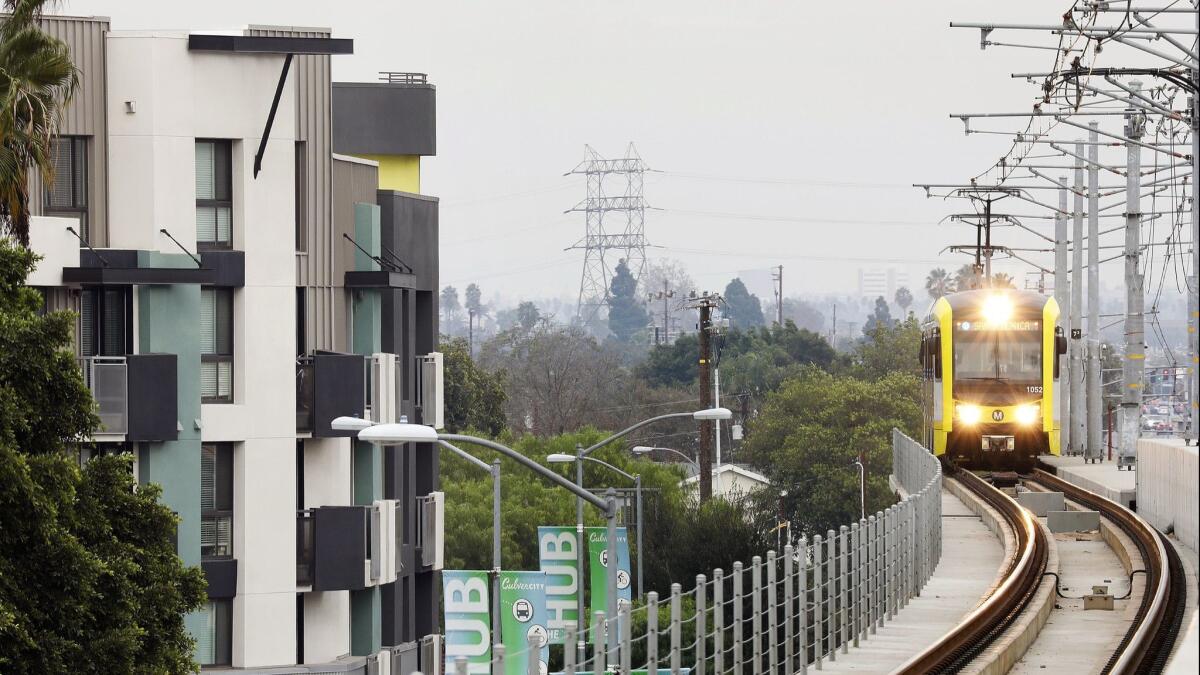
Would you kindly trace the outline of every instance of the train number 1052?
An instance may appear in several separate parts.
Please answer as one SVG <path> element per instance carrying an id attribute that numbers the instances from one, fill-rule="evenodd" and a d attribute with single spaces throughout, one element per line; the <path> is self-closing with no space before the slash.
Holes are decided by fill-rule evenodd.
<path id="1" fill-rule="evenodd" d="M 1039 394 L 1043 393 L 1043 386 L 1037 385 L 1026 386 L 1027 393 Z"/>

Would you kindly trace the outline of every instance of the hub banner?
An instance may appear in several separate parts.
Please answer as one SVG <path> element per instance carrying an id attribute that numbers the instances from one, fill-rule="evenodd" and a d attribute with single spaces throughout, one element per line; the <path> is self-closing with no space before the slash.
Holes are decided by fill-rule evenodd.
<path id="1" fill-rule="evenodd" d="M 442 574 L 443 585 L 445 638 L 444 651 L 445 659 L 444 672 L 454 672 L 455 660 L 459 655 L 468 658 L 468 673 L 486 675 L 491 672 L 492 642 L 490 624 L 489 571 L 462 571 L 444 570 Z"/>
<path id="2" fill-rule="evenodd" d="M 587 527 L 586 534 L 588 539 L 591 607 L 589 611 L 589 626 L 597 611 L 607 611 L 608 588 L 607 583 L 608 553 L 607 527 Z M 617 597 L 618 605 L 622 602 L 630 602 L 632 598 L 630 560 L 627 531 L 625 527 L 617 527 L 616 531 L 617 539 L 616 545 L 617 553 Z M 596 642 L 597 631 L 592 630 L 591 642 Z"/>
<path id="3" fill-rule="evenodd" d="M 546 625 L 546 574 L 540 571 L 501 571 L 500 576 L 500 606 L 503 640 L 506 656 L 505 665 L 506 675 L 524 675 L 528 673 L 531 659 L 537 659 L 540 673 L 547 672 L 549 657 L 549 643 Z M 535 640 L 537 645 L 535 649 L 530 650 L 530 640 Z"/>
<path id="4" fill-rule="evenodd" d="M 538 531 L 539 565 L 541 571 L 545 573 L 546 621 L 550 644 L 564 644 L 566 627 L 577 627 L 578 615 L 578 597 L 581 587 L 581 571 L 578 566 L 579 544 L 576 527 L 572 526 L 539 526 Z"/>

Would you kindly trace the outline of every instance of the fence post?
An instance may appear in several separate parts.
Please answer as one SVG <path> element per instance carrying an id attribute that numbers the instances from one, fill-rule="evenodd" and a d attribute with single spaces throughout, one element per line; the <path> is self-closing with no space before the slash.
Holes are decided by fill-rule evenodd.
<path id="1" fill-rule="evenodd" d="M 455 671 L 456 675 L 468 675 L 468 661 L 466 656 L 457 656 L 455 659 Z"/>
<path id="2" fill-rule="evenodd" d="M 576 671 L 576 648 L 575 648 L 577 637 L 575 628 L 571 626 L 565 629 L 564 654 L 564 675 L 575 675 Z"/>
<path id="3" fill-rule="evenodd" d="M 760 669 L 762 662 L 762 596 L 762 556 L 753 556 L 752 561 L 751 578 L 753 595 L 751 600 L 752 622 L 752 655 L 751 670 L 757 673 Z"/>
<path id="4" fill-rule="evenodd" d="M 784 588 L 784 667 L 783 671 L 785 675 L 792 675 L 793 671 L 794 647 L 794 586 L 793 579 L 795 550 L 790 543 L 784 546 L 783 574 Z"/>
<path id="5" fill-rule="evenodd" d="M 658 649 L 658 595 L 656 591 L 651 591 L 646 594 L 647 602 L 647 634 L 646 652 L 647 656 L 647 672 L 652 673 L 657 673 Z"/>
<path id="6" fill-rule="evenodd" d="M 623 601 L 619 603 L 619 617 L 618 626 L 621 648 L 620 655 L 621 673 L 630 673 L 631 663 L 632 637 L 632 631 L 631 602 L 627 601 Z M 540 675 L 540 673 L 531 673 L 531 675 Z"/>
<path id="7" fill-rule="evenodd" d="M 696 646 L 695 653 L 695 667 L 693 671 L 697 675 L 704 675 L 706 671 L 706 662 L 707 658 L 706 647 L 707 620 L 706 613 L 707 609 L 706 598 L 706 576 L 699 573 L 696 577 L 696 587 L 695 604 L 696 608 L 695 621 Z"/>
<path id="8" fill-rule="evenodd" d="M 540 642 L 538 638 L 533 636 L 527 636 L 527 649 L 528 651 L 526 675 L 540 675 L 541 671 L 540 646 Z"/>
<path id="9" fill-rule="evenodd" d="M 830 662 L 836 662 L 839 636 L 838 631 L 838 620 L 837 553 L 837 536 L 834 530 L 830 529 L 827 533 L 826 544 L 827 550 L 825 558 L 826 566 L 825 582 L 826 590 L 825 594 L 826 606 L 824 613 L 827 625 L 827 634 L 828 654 Z"/>
<path id="10" fill-rule="evenodd" d="M 714 587 L 713 592 L 713 624 L 714 648 L 713 652 L 714 662 L 714 674 L 719 675 L 724 675 L 724 586 L 724 577 L 722 568 L 715 568 L 713 574 Z M 652 669 L 649 673 L 653 674 Z"/>
<path id="11" fill-rule="evenodd" d="M 493 675 L 506 675 L 506 669 L 505 648 L 503 644 L 495 644 L 493 647 Z"/>
<path id="12" fill-rule="evenodd" d="M 778 672 L 779 658 L 778 609 L 778 593 L 777 588 L 778 578 L 776 569 L 777 561 L 776 551 L 770 550 L 767 554 L 766 566 L 767 578 L 766 582 L 767 586 L 766 611 L 767 622 L 766 631 L 767 638 L 766 642 L 768 671 L 774 673 Z"/>
<path id="13" fill-rule="evenodd" d="M 798 607 L 799 617 L 798 628 L 799 642 L 797 651 L 799 656 L 799 669 L 800 675 L 807 675 L 809 637 L 808 632 L 809 627 L 808 578 L 809 547 L 806 538 L 802 536 L 799 541 L 798 592 Z"/>
<path id="14" fill-rule="evenodd" d="M 681 625 L 682 621 L 681 610 L 681 585 L 674 582 L 671 586 L 670 613 L 671 617 L 670 634 L 671 648 L 669 661 L 672 675 L 680 675 L 681 651 Z"/>
<path id="15" fill-rule="evenodd" d="M 822 580 L 824 569 L 824 539 L 819 535 L 814 535 L 812 544 L 813 558 L 813 578 L 812 582 L 813 594 L 813 649 L 815 666 L 818 671 L 823 670 L 824 626 L 823 610 L 824 612 L 823 599 L 824 592 Z"/>
<path id="16" fill-rule="evenodd" d="M 878 587 L 878 580 L 876 576 L 878 564 L 878 556 L 877 527 L 876 516 L 873 514 L 868 517 L 866 538 L 867 550 L 867 584 L 866 623 L 870 634 L 875 634 L 876 630 L 875 623 Z"/>
<path id="17" fill-rule="evenodd" d="M 740 673 L 743 665 L 742 623 L 743 619 L 743 566 L 741 562 L 735 562 L 733 566 L 733 636 L 733 664 L 734 672 Z"/>
<path id="18" fill-rule="evenodd" d="M 848 654 L 849 644 L 849 601 L 850 597 L 849 584 L 851 580 L 851 576 L 848 565 L 850 540 L 848 526 L 842 525 L 839 529 L 839 575 L 840 583 L 839 636 L 843 654 Z"/>
<path id="19" fill-rule="evenodd" d="M 856 522 L 851 525 L 851 561 L 850 566 L 852 577 L 850 628 L 852 633 L 853 645 L 856 649 L 860 646 L 861 606 L 861 592 L 862 584 L 860 547 L 861 539 L 860 523 Z"/>
<path id="20" fill-rule="evenodd" d="M 594 613 L 594 621 L 593 625 L 595 633 L 593 653 L 593 666 L 592 671 L 597 674 L 604 673 L 607 669 L 606 656 L 607 658 L 608 628 L 604 611 L 598 611 Z"/>

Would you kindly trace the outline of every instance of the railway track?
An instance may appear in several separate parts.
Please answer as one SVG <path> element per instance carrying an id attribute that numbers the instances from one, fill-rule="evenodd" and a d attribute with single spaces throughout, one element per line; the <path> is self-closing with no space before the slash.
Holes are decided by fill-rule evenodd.
<path id="1" fill-rule="evenodd" d="M 1040 468 L 1025 479 L 1054 491 L 1063 492 L 1066 498 L 1098 512 L 1119 528 L 1134 542 L 1145 566 L 1146 588 L 1134 620 L 1101 673 L 1146 674 L 1162 672 L 1180 629 L 1186 603 L 1186 583 L 1181 561 L 1176 551 L 1163 535 L 1131 511 L 1101 496 L 1073 485 Z"/>
<path id="2" fill-rule="evenodd" d="M 1049 551 L 1049 545 L 1043 530 L 1031 514 L 1004 493 L 970 472 L 958 471 L 953 478 L 993 507 L 1007 521 L 1017 538 L 1016 551 L 1002 582 L 985 601 L 938 641 L 900 667 L 896 672 L 913 674 L 924 673 L 952 673 L 961 670 L 1001 635 L 1017 619 L 1033 597 L 1041 583 Z"/>

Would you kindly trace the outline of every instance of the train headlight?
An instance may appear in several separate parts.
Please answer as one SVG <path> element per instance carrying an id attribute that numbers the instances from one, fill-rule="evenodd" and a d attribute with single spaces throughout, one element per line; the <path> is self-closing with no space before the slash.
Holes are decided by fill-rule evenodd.
<path id="1" fill-rule="evenodd" d="M 1012 315 L 1012 305 L 1010 301 L 1006 296 L 1000 295 L 994 295 L 987 298 L 983 303 L 982 312 L 985 320 L 988 324 L 995 325 L 1002 325 L 1008 322 Z"/>
<path id="2" fill-rule="evenodd" d="M 1039 407 L 1035 404 L 1020 405 L 1016 410 L 1016 418 L 1019 423 L 1026 426 L 1031 425 L 1036 421 L 1039 413 Z"/>
<path id="3" fill-rule="evenodd" d="M 965 424 L 972 425 L 978 423 L 981 417 L 981 410 L 979 406 L 968 404 L 958 404 L 957 409 L 959 420 Z"/>

